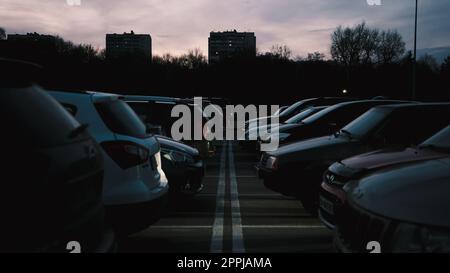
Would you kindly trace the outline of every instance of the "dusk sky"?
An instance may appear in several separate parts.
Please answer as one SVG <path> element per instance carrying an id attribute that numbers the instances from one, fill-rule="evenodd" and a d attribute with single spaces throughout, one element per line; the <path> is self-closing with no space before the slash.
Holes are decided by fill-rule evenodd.
<path id="1" fill-rule="evenodd" d="M 97 48 L 105 47 L 105 33 L 122 33 L 132 30 L 136 33 L 151 33 L 153 40 L 153 54 L 171 53 L 177 55 L 193 48 L 200 48 L 207 55 L 207 40 L 210 31 L 219 31 L 236 29 L 240 31 L 251 31 L 256 33 L 258 51 L 268 51 L 274 44 L 286 45 L 292 49 L 294 54 L 304 56 L 307 52 L 320 51 L 329 55 L 330 34 L 338 25 L 349 26 L 365 21 L 369 26 L 387 29 L 397 29 L 403 36 L 408 49 L 412 49 L 414 14 L 414 0 L 382 0 L 382 6 L 369 6 L 365 0 L 175 0 L 81 0 L 81 6 L 69 6 L 66 0 L 0 0 L 0 26 L 6 29 L 7 33 L 18 33 L 35 32 L 59 35 L 76 43 L 88 43 Z M 419 0 L 419 17 L 418 48 L 450 46 L 450 0 Z"/>

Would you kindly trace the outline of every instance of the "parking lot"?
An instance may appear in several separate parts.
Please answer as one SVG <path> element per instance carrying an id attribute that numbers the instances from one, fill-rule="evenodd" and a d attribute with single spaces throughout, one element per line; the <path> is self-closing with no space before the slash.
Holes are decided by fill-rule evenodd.
<path id="1" fill-rule="evenodd" d="M 191 253 L 208 252 L 238 253 L 243 252 L 253 253 L 278 252 L 329 252 L 333 250 L 332 243 L 332 233 L 323 226 L 317 218 L 311 216 L 304 211 L 299 201 L 285 197 L 266 189 L 257 176 L 254 166 L 258 159 L 256 154 L 243 150 L 237 143 L 229 141 L 218 145 L 216 154 L 207 161 L 206 171 L 203 191 L 197 195 L 183 200 L 170 200 L 169 210 L 165 216 L 154 225 L 143 231 L 120 241 L 119 252 Z"/>

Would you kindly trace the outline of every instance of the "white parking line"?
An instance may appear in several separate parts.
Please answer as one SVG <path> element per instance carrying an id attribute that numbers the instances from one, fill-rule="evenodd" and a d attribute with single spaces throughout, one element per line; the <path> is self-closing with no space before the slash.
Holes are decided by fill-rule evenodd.
<path id="1" fill-rule="evenodd" d="M 244 229 L 328 229 L 323 225 L 242 225 L 240 226 Z M 154 225 L 156 226 L 151 226 L 150 229 L 210 229 L 214 227 L 211 225 Z"/>
<path id="2" fill-rule="evenodd" d="M 245 194 L 240 193 L 239 196 L 240 197 L 252 197 L 269 198 L 273 198 L 277 197 L 281 199 L 288 200 L 288 201 L 291 200 L 284 196 L 279 194 Z M 195 196 L 197 197 L 211 197 L 216 196 L 216 194 L 208 193 L 200 193 Z M 236 176 L 236 178 L 239 178 L 239 176 Z"/>
<path id="3" fill-rule="evenodd" d="M 149 228 L 154 229 L 210 229 L 214 226 L 210 225 L 156 225 Z"/>
<path id="4" fill-rule="evenodd" d="M 211 243 L 210 250 L 211 253 L 223 253 L 223 247 L 222 249 L 223 243 L 224 218 L 224 214 L 225 182 L 225 162 L 226 156 L 227 142 L 224 142 L 221 152 L 220 161 L 220 172 L 217 191 L 216 200 L 216 206 L 215 217 L 212 229 Z"/>
<path id="5" fill-rule="evenodd" d="M 240 210 L 239 197 L 237 185 L 236 173 L 235 168 L 234 157 L 232 147 L 231 143 L 228 150 L 229 154 L 229 163 L 230 185 L 230 192 L 232 215 L 232 253 L 245 253 L 244 241 L 243 237 L 241 215 Z"/>
<path id="6" fill-rule="evenodd" d="M 243 225 L 242 228 L 255 229 L 327 229 L 325 226 L 321 225 Z"/>

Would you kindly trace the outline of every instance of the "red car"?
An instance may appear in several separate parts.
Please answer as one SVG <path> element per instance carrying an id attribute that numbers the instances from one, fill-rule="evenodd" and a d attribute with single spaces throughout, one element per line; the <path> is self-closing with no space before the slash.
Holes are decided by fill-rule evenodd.
<path id="1" fill-rule="evenodd" d="M 335 225 L 335 216 L 346 201 L 345 184 L 349 182 L 360 178 L 368 174 L 381 169 L 414 162 L 443 158 L 449 156 L 448 150 L 435 149 L 435 146 L 429 143 L 434 138 L 431 138 L 417 147 L 400 150 L 381 150 L 351 157 L 342 161 L 332 164 L 324 174 L 321 186 L 319 204 L 320 202 L 319 217 L 324 224 L 330 229 L 334 229 Z M 448 133 L 450 139 L 450 126 L 438 133 Z"/>

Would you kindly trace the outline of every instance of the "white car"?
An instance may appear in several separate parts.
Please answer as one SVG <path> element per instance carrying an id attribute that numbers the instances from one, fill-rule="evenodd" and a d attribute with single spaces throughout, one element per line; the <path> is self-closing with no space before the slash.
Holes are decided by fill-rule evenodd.
<path id="1" fill-rule="evenodd" d="M 95 92 L 80 92 L 50 91 L 49 93 L 67 109 L 80 123 L 89 125 L 87 130 L 101 146 L 104 160 L 104 176 L 103 201 L 106 206 L 107 214 L 117 233 L 127 235 L 145 229 L 160 218 L 166 204 L 168 189 L 168 181 L 161 167 L 160 146 L 156 138 L 147 134 L 145 126 L 130 107 L 123 101 L 119 95 Z"/>

